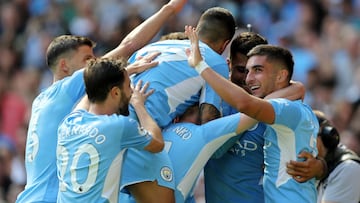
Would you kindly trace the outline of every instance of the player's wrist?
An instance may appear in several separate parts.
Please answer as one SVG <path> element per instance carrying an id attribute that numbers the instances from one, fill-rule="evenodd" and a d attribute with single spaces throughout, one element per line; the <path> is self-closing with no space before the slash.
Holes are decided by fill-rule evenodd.
<path id="1" fill-rule="evenodd" d="M 200 74 L 206 69 L 210 67 L 209 66 L 204 60 L 202 60 L 195 66 L 195 70 Z"/>
<path id="2" fill-rule="evenodd" d="M 324 158 L 317 156 L 316 159 L 320 161 L 322 166 L 322 173 L 317 175 L 316 178 L 318 180 L 320 180 L 327 176 L 328 170 L 327 164 Z"/>

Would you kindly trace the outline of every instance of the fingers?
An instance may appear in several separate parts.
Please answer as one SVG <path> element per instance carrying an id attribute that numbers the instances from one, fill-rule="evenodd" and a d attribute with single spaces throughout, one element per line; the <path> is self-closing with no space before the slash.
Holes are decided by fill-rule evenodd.
<path id="1" fill-rule="evenodd" d="M 152 89 L 148 91 L 145 93 L 145 96 L 146 98 L 153 94 L 155 91 L 155 89 Z"/>
<path id="2" fill-rule="evenodd" d="M 140 95 L 142 95 L 146 98 L 152 94 L 153 94 L 154 90 L 154 89 L 147 91 L 150 83 L 148 82 L 147 82 L 143 85 L 142 86 L 143 82 L 142 80 L 139 80 L 136 85 L 134 89 L 134 91 L 140 93 Z"/>
<path id="3" fill-rule="evenodd" d="M 148 54 L 142 58 L 145 62 L 152 62 L 155 58 L 161 54 L 161 52 L 157 51 L 156 52 L 152 52 Z"/>
<path id="4" fill-rule="evenodd" d="M 153 61 L 153 60 L 162 53 L 159 52 L 151 52 L 144 56 L 141 56 L 137 57 L 137 61 L 136 61 L 132 64 L 128 65 L 126 69 L 129 75 L 135 74 L 136 73 L 140 73 L 145 71 L 158 65 L 160 63 L 157 61 Z"/>
<path id="5" fill-rule="evenodd" d="M 306 182 L 308 179 L 302 176 L 293 176 L 293 179 L 300 183 Z"/>
<path id="6" fill-rule="evenodd" d="M 290 161 L 290 162 L 286 164 L 287 170 L 287 172 L 288 174 L 293 176 L 304 175 L 304 174 L 307 170 L 306 166 L 304 166 L 302 162 L 300 162 Z"/>
<path id="7" fill-rule="evenodd" d="M 195 28 L 191 26 L 187 26 L 189 25 L 185 26 L 185 33 L 188 37 L 192 45 L 194 46 L 198 44 L 198 39 Z"/>
<path id="8" fill-rule="evenodd" d="M 142 88 L 141 89 L 141 93 L 145 93 L 147 89 L 149 86 L 149 82 L 146 82 Z"/>
<path id="9" fill-rule="evenodd" d="M 142 80 L 140 80 L 136 83 L 135 88 L 134 90 L 136 91 L 139 91 L 142 85 Z"/>
<path id="10" fill-rule="evenodd" d="M 299 155 L 298 154 L 298 158 L 303 158 L 307 159 L 314 158 L 312 154 L 309 152 L 305 151 L 301 151 Z"/>
<path id="11" fill-rule="evenodd" d="M 185 33 L 191 42 L 192 44 L 195 40 L 195 36 L 196 38 L 195 33 L 195 28 L 191 26 L 187 25 L 185 27 Z"/>
<path id="12" fill-rule="evenodd" d="M 151 61 L 153 62 L 148 62 L 145 64 L 138 64 L 137 69 L 138 67 L 138 72 L 142 72 L 149 69 L 154 67 L 158 65 L 160 63 L 157 61 Z"/>
<path id="13" fill-rule="evenodd" d="M 296 181 L 301 183 L 307 181 L 312 178 L 314 177 L 314 173 L 309 166 L 309 163 L 305 162 L 290 161 L 290 162 L 286 164 L 287 169 L 286 170 L 289 175 L 293 177 Z"/>
<path id="14" fill-rule="evenodd" d="M 137 56 L 136 59 L 138 61 L 143 60 L 141 61 L 148 62 L 152 62 L 155 58 L 161 54 L 161 52 L 157 51 L 153 51 L 155 52 L 146 53 L 146 55 Z"/>
<path id="15" fill-rule="evenodd" d="M 188 57 L 189 57 L 191 53 L 191 49 L 190 48 L 186 48 L 185 51 L 185 52 L 187 56 Z"/>

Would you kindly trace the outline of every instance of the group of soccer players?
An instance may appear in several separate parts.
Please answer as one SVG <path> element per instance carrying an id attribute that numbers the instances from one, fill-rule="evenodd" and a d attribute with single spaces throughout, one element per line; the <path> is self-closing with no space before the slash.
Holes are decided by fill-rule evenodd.
<path id="1" fill-rule="evenodd" d="M 313 203 L 317 196 L 313 177 L 323 175 L 323 163 L 311 157 L 298 165 L 299 171 L 286 171 L 286 162 L 297 159 L 297 155 L 304 151 L 316 156 L 316 136 L 318 129 L 316 118 L 309 107 L 301 102 L 304 92 L 301 84 L 291 82 L 294 63 L 290 52 L 284 48 L 268 45 L 264 38 L 251 32 L 241 34 L 232 42 L 230 52 L 230 65 L 221 55 L 234 37 L 236 24 L 234 18 L 228 10 L 219 7 L 211 8 L 204 12 L 195 28 L 186 25 L 185 33 L 189 40 L 165 40 L 153 43 L 141 48 L 149 42 L 169 16 L 176 14 L 185 4 L 186 0 L 170 0 L 160 10 L 131 32 L 118 47 L 96 60 L 93 52 L 94 42 L 84 37 L 61 36 L 53 40 L 47 51 L 47 63 L 54 75 L 54 83 L 34 100 L 28 134 L 26 152 L 27 183 L 25 189 L 18 197 L 17 202 L 73 202 L 77 201 L 98 202 L 195 202 L 193 191 L 201 170 L 205 167 L 206 202 L 287 202 L 294 200 Z M 305 167 L 312 176 L 308 177 L 301 169 Z M 120 58 L 129 58 L 130 66 Z M 131 83 L 136 85 L 131 89 Z"/>

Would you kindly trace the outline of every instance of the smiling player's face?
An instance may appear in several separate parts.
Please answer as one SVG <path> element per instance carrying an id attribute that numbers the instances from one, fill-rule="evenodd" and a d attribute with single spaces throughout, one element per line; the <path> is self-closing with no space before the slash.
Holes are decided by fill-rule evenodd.
<path id="1" fill-rule="evenodd" d="M 267 61 L 267 57 L 265 56 L 260 56 L 256 55 L 250 57 L 246 65 L 248 72 L 246 79 L 246 83 L 251 90 L 252 94 L 260 98 L 263 98 L 269 94 L 276 90 L 276 83 L 277 69 L 274 68 L 272 64 Z"/>

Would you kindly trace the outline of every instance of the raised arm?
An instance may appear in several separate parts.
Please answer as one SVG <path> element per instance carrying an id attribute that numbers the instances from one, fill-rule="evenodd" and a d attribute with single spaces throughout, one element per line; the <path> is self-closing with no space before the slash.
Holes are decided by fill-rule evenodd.
<path id="1" fill-rule="evenodd" d="M 171 0 L 166 4 L 157 12 L 142 23 L 127 35 L 117 47 L 103 56 L 104 57 L 109 57 L 118 58 L 123 57 L 127 58 L 133 54 L 133 53 L 147 44 L 154 37 L 169 18 L 181 11 L 184 5 L 186 4 L 187 0 Z"/>
<path id="2" fill-rule="evenodd" d="M 191 49 L 186 50 L 188 57 L 188 61 L 190 66 L 194 67 L 199 73 L 206 81 L 215 91 L 223 99 L 228 103 L 239 111 L 244 113 L 249 116 L 259 121 L 271 124 L 274 122 L 275 116 L 274 110 L 271 104 L 265 100 L 250 95 L 244 90 L 240 87 L 234 84 L 225 78 L 222 77 L 214 71 L 204 62 L 199 49 L 198 38 L 194 28 L 191 26 L 185 26 L 185 32 L 189 38 L 191 43 Z"/>

